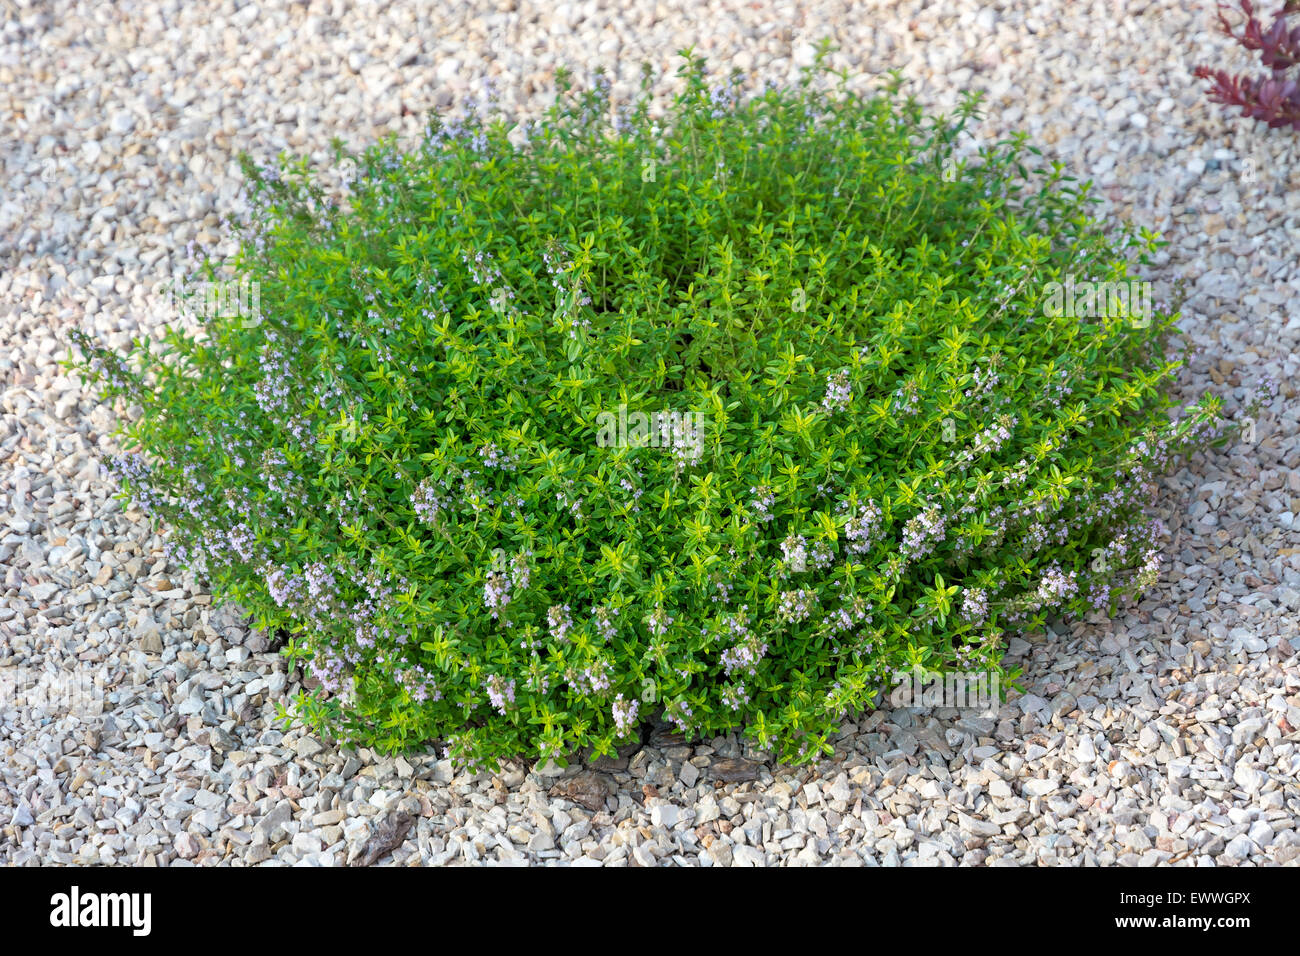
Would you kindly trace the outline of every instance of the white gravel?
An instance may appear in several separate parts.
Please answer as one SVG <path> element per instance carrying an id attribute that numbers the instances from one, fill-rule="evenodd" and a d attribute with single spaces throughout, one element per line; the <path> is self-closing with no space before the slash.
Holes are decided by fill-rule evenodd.
<path id="1" fill-rule="evenodd" d="M 1298 135 L 1223 116 L 1189 75 L 1196 63 L 1254 64 L 1210 27 L 1210 9 L 1189 13 L 1178 3 L 955 2 L 698 3 L 694 0 L 611 3 L 75 3 L 20 0 L 5 12 L 0 70 L 4 186 L 0 209 L 0 864 L 336 865 L 379 853 L 381 863 L 548 862 L 602 865 L 1293 864 L 1300 858 L 1298 613 L 1300 609 L 1300 412 L 1294 387 L 1300 319 Z M 1283 390 L 1258 418 L 1254 441 L 1199 457 L 1167 482 L 1162 508 L 1171 533 L 1162 581 L 1134 612 L 1011 643 L 1027 690 L 991 717 L 882 709 L 842 728 L 837 759 L 794 771 L 752 762 L 733 737 L 690 746 L 670 736 L 596 769 L 506 766 L 498 774 L 460 775 L 434 757 L 390 759 L 339 750 L 274 723 L 275 707 L 295 690 L 276 654 L 164 558 L 162 538 L 114 503 L 96 462 L 112 420 L 59 366 L 65 330 L 81 325 L 116 343 L 158 318 L 150 290 L 184 271 L 189 243 L 212 247 L 222 218 L 238 214 L 238 151 L 264 158 L 287 146 L 324 158 L 331 135 L 362 144 L 389 130 L 416 137 L 423 113 L 488 76 L 525 111 L 547 104 L 555 65 L 612 70 L 615 95 L 631 93 L 643 59 L 671 69 L 676 49 L 691 41 L 722 71 L 736 65 L 757 78 L 787 79 L 825 33 L 842 47 L 833 62 L 865 76 L 898 66 L 924 104 L 949 109 L 963 86 L 988 90 L 987 139 L 1017 128 L 1099 188 L 1104 212 L 1163 230 L 1171 243 L 1159 260 L 1157 298 L 1179 274 L 1190 281 L 1185 323 L 1200 351 L 1182 381 L 1188 395 L 1214 388 L 1235 414 L 1270 375 Z"/>

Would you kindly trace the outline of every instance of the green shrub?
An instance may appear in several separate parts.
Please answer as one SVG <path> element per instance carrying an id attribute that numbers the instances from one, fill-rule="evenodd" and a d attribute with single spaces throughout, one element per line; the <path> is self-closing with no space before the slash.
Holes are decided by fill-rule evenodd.
<path id="1" fill-rule="evenodd" d="M 969 97 L 953 119 L 927 120 L 894 80 L 873 97 L 854 96 L 813 69 L 796 88 L 747 93 L 734 77 L 713 87 L 702 61 L 687 58 L 682 91 L 659 122 L 652 115 L 650 74 L 635 105 L 612 111 L 604 78 L 580 94 L 562 73 L 556 106 L 521 130 L 479 115 L 431 124 L 420 148 L 404 152 L 391 140 L 338 161 L 355 165 L 356 179 L 337 202 L 303 159 L 246 167 L 254 211 L 233 270 L 258 291 L 258 314 L 211 314 L 201 335 L 172 333 L 121 358 L 80 337 L 85 372 L 134 409 L 121 435 L 131 455 L 116 464 L 126 492 L 170 527 L 177 557 L 266 628 L 288 632 L 286 654 L 309 665 L 320 687 L 296 700 L 298 715 L 327 733 L 393 751 L 441 741 L 457 759 L 608 753 L 658 710 L 687 734 L 708 736 L 739 727 L 789 761 L 822 753 L 844 714 L 871 705 L 899 669 L 1002 671 L 1003 628 L 1037 628 L 1049 614 L 1107 610 L 1155 580 L 1158 530 L 1143 513 L 1169 457 L 1212 439 L 1219 407 L 1211 400 L 1177 419 L 1166 391 L 1176 365 L 1161 348 L 1175 317 L 1162 307 L 1145 316 L 1102 295 L 1061 300 L 1060 289 L 1130 281 L 1126 254 L 1146 255 L 1159 244 L 1149 235 L 1108 237 L 1060 166 L 1025 168 L 1036 152 L 1015 138 L 956 164 L 953 144 L 978 107 Z"/>

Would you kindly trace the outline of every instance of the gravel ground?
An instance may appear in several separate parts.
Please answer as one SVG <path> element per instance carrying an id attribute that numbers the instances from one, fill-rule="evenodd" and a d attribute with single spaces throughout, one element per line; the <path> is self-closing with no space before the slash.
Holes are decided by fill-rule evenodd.
<path id="1" fill-rule="evenodd" d="M 0 70 L 4 190 L 0 198 L 0 783 L 0 862 L 189 865 L 524 862 L 620 865 L 1293 864 L 1300 858 L 1300 674 L 1296 620 L 1300 605 L 1300 407 L 1293 387 L 1300 322 L 1297 135 L 1224 117 L 1189 76 L 1196 63 L 1247 64 L 1246 55 L 1210 29 L 1210 3 L 767 2 L 485 3 L 78 3 L 5 2 Z M 1161 502 L 1171 534 L 1161 582 L 1134 611 L 1011 642 L 1027 688 L 994 714 L 879 709 L 843 726 L 836 759 L 798 770 L 771 766 L 731 737 L 692 743 L 660 732 L 622 759 L 566 769 L 509 765 L 496 774 L 461 775 L 435 757 L 392 759 L 338 749 L 273 720 L 297 684 L 265 642 L 165 559 L 162 537 L 116 503 L 96 464 L 112 420 L 60 366 L 66 330 L 82 325 L 117 344 L 159 318 L 150 290 L 185 271 L 188 255 L 217 243 L 220 219 L 238 214 L 238 152 L 264 158 L 287 146 L 323 157 L 331 135 L 362 144 L 390 129 L 414 138 L 424 110 L 468 93 L 487 75 L 525 111 L 548 103 L 556 64 L 612 70 L 616 96 L 632 91 L 642 59 L 672 68 L 676 49 L 693 39 L 717 67 L 786 79 L 827 33 L 842 47 L 832 61 L 865 77 L 897 66 L 924 104 L 949 109 L 964 86 L 988 91 L 987 139 L 1017 128 L 1099 188 L 1103 212 L 1160 229 L 1170 241 L 1157 271 L 1157 299 L 1179 275 L 1189 281 L 1184 323 L 1199 349 L 1180 387 L 1219 392 L 1235 415 L 1271 376 L 1282 390 L 1258 417 L 1253 440 L 1195 459 L 1168 481 Z"/>

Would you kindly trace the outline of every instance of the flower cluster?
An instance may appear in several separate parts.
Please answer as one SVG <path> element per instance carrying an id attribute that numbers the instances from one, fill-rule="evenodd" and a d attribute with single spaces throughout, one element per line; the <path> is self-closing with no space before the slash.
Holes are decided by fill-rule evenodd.
<path id="1" fill-rule="evenodd" d="M 1058 607 L 1069 601 L 1078 591 L 1077 577 L 1074 572 L 1064 571 L 1054 563 L 1043 572 L 1037 591 L 1038 600 L 1045 606 Z"/>
<path id="2" fill-rule="evenodd" d="M 858 507 L 846 522 L 844 527 L 848 550 L 851 554 L 860 556 L 868 553 L 875 544 L 876 536 L 880 528 L 882 516 L 879 508 L 875 501 L 867 501 Z"/>
<path id="3" fill-rule="evenodd" d="M 554 640 L 561 643 L 567 641 L 569 633 L 573 626 L 569 605 L 552 605 L 548 611 L 547 616 L 549 632 Z"/>
<path id="4" fill-rule="evenodd" d="M 892 395 L 894 411 L 900 416 L 907 417 L 918 414 L 920 407 L 920 392 L 916 383 L 908 381 L 899 386 Z"/>
<path id="5" fill-rule="evenodd" d="M 675 619 L 661 607 L 657 607 L 644 617 L 644 622 L 648 633 L 652 636 L 659 637 L 667 633 L 669 627 Z"/>
<path id="6" fill-rule="evenodd" d="M 983 622 L 988 615 L 988 591 L 983 588 L 974 587 L 963 589 L 960 615 L 963 620 L 977 625 Z"/>
<path id="7" fill-rule="evenodd" d="M 593 620 L 596 633 L 606 643 L 614 639 L 617 633 L 617 624 L 615 620 L 619 613 L 619 608 L 608 605 L 600 605 L 593 610 Z"/>
<path id="8" fill-rule="evenodd" d="M 947 515 L 939 504 L 931 504 L 907 522 L 904 527 L 900 548 L 900 552 L 906 561 L 915 561 L 928 555 L 946 536 Z"/>
<path id="9" fill-rule="evenodd" d="M 803 536 L 792 534 L 781 542 L 782 560 L 789 571 L 800 572 L 807 570 L 808 557 L 806 540 Z"/>
<path id="10" fill-rule="evenodd" d="M 625 737 L 629 735 L 637 723 L 639 711 L 639 701 L 635 699 L 625 700 L 623 694 L 618 694 L 611 705 L 611 714 L 617 734 L 621 737 Z"/>
<path id="11" fill-rule="evenodd" d="M 498 619 L 502 610 L 510 603 L 514 594 L 527 590 L 530 578 L 530 571 L 527 553 L 514 556 L 507 568 L 493 568 L 488 572 L 483 589 L 483 604 L 493 619 Z"/>
<path id="12" fill-rule="evenodd" d="M 518 465 L 519 455 L 505 453 L 494 443 L 490 442 L 479 448 L 478 453 L 483 462 L 485 468 L 498 468 L 505 471 L 515 471 Z"/>
<path id="13" fill-rule="evenodd" d="M 485 682 L 485 687 L 490 704 L 500 713 L 504 716 L 508 707 L 515 702 L 515 692 L 516 682 L 512 679 L 508 680 L 498 675 L 490 675 Z"/>
<path id="14" fill-rule="evenodd" d="M 822 402 L 822 408 L 829 413 L 846 409 L 852 397 L 852 391 L 848 370 L 841 370 L 828 377 L 826 385 L 826 392 Z"/>
<path id="15" fill-rule="evenodd" d="M 777 606 L 776 613 L 781 620 L 791 623 L 797 623 L 807 620 L 817 599 L 816 592 L 802 588 L 781 592 Z"/>
<path id="16" fill-rule="evenodd" d="M 986 455 L 997 453 L 1010 438 L 1017 421 L 1016 415 L 1000 416 L 998 421 L 979 432 L 972 441 L 971 445 L 960 452 L 954 459 L 954 464 L 960 468 Z"/>
<path id="17" fill-rule="evenodd" d="M 438 485 L 427 479 L 422 481 L 410 498 L 411 506 L 420 521 L 429 524 L 435 524 L 442 509 L 447 501 L 446 496 L 437 494 Z"/>
<path id="18" fill-rule="evenodd" d="M 601 660 L 591 663 L 580 669 L 571 669 L 567 676 L 568 683 L 573 693 L 583 697 L 596 696 L 608 691 L 611 687 L 612 666 L 606 661 Z"/>
<path id="19" fill-rule="evenodd" d="M 720 693 L 721 702 L 728 710 L 737 711 L 750 702 L 750 698 L 743 681 L 739 681 L 733 685 L 724 686 Z"/>

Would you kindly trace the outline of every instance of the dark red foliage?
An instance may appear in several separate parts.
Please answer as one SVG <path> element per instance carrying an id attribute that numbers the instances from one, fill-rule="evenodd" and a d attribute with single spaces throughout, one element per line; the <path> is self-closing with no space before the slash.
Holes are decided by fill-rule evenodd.
<path id="1" fill-rule="evenodd" d="M 1267 27 L 1256 17 L 1252 0 L 1238 0 L 1246 20 L 1240 35 L 1234 33 L 1226 15 L 1227 6 L 1220 4 L 1218 11 L 1220 29 L 1247 49 L 1259 52 L 1262 63 L 1272 74 L 1258 77 L 1234 76 L 1222 70 L 1201 66 L 1195 69 L 1195 77 L 1211 80 L 1210 99 L 1230 107 L 1239 107 L 1242 113 L 1275 128 L 1287 126 L 1300 130 L 1300 83 L 1286 76 L 1284 72 L 1300 63 L 1300 25 L 1288 29 L 1287 15 L 1300 12 L 1300 0 L 1287 0 L 1274 16 L 1272 24 Z"/>

